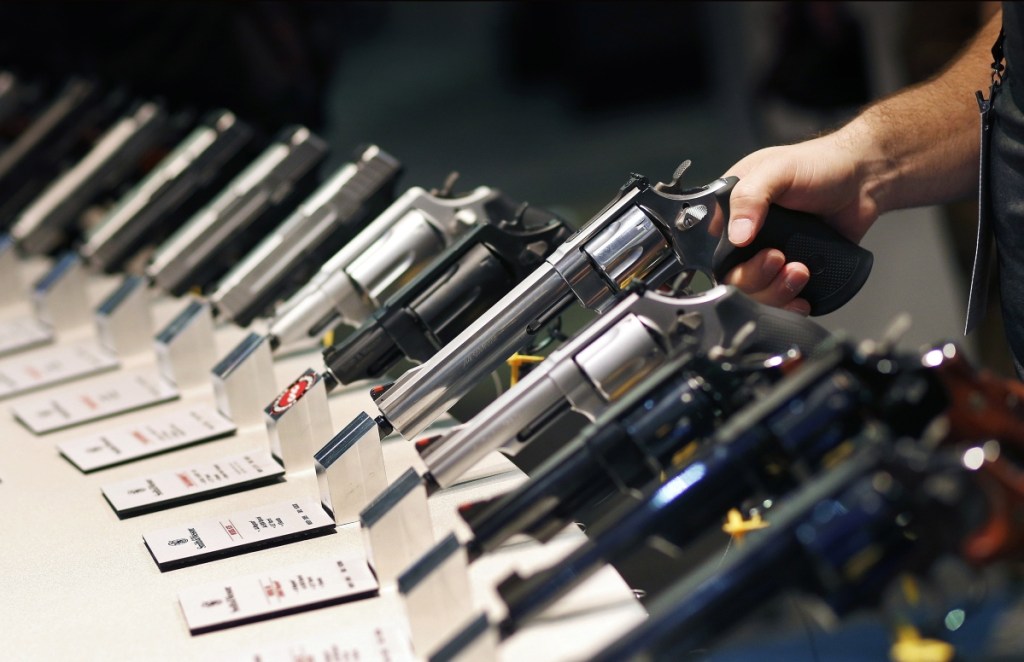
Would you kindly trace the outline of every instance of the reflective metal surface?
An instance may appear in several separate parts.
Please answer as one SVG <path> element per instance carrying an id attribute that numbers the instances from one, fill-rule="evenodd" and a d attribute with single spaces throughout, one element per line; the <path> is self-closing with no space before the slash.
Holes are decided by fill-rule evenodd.
<path id="1" fill-rule="evenodd" d="M 136 168 L 138 159 L 161 139 L 168 117 L 162 105 L 152 102 L 141 104 L 102 135 L 87 155 L 56 180 L 26 208 L 21 212 L 11 230 L 12 235 L 23 249 L 30 253 L 43 253 L 54 249 L 64 240 L 66 231 L 75 221 L 86 205 L 106 187 L 112 187 L 120 183 L 127 174 Z"/>
<path id="2" fill-rule="evenodd" d="M 160 246 L 145 273 L 160 287 L 171 292 L 193 284 L 187 281 L 203 269 L 204 265 L 247 229 L 268 209 L 275 206 L 288 196 L 301 178 L 305 177 L 326 154 L 326 144 L 304 127 L 293 127 L 287 130 L 219 194 Z"/>
<path id="3" fill-rule="evenodd" d="M 478 187 L 468 194 L 454 198 L 438 197 L 418 187 L 412 187 L 320 268 L 316 275 L 301 289 L 280 306 L 269 332 L 281 345 L 318 335 L 338 321 L 357 326 L 379 306 L 383 298 L 397 290 L 427 265 L 435 256 L 479 222 L 487 218 L 486 205 L 499 197 L 501 193 L 488 187 Z"/>
<path id="4" fill-rule="evenodd" d="M 523 346 L 539 328 L 572 301 L 571 293 L 563 278 L 545 263 L 482 316 L 422 365 L 403 374 L 375 403 L 396 431 L 408 438 L 421 432 L 482 378 L 496 368 L 509 356 Z"/>
<path id="5" fill-rule="evenodd" d="M 325 255 L 331 243 L 337 246 L 340 239 L 352 236 L 339 232 L 350 226 L 353 234 L 369 210 L 379 204 L 374 200 L 388 191 L 402 168 L 398 161 L 374 145 L 365 150 L 356 163 L 346 164 L 323 184 L 276 229 L 270 234 L 221 280 L 211 297 L 212 302 L 224 319 L 246 323 L 260 311 L 252 309 L 269 306 L 278 289 L 298 271 L 307 271 L 311 265 L 302 263 L 319 255 Z"/>

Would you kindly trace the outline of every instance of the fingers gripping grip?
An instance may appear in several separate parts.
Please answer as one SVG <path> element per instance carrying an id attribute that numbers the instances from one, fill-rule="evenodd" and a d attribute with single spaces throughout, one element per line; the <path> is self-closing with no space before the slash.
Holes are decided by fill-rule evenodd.
<path id="1" fill-rule="evenodd" d="M 750 245 L 737 247 L 730 243 L 724 230 L 713 259 L 713 272 L 719 283 L 732 268 L 748 260 L 765 248 L 776 248 L 784 254 L 787 262 L 801 262 L 810 270 L 810 280 L 799 295 L 810 303 L 812 315 L 821 315 L 834 311 L 850 300 L 861 288 L 868 278 L 873 264 L 873 254 L 842 236 L 817 216 L 772 205 L 763 226 Z M 728 177 L 729 185 L 717 190 L 716 195 L 727 219 L 729 211 L 729 196 L 738 178 Z"/>

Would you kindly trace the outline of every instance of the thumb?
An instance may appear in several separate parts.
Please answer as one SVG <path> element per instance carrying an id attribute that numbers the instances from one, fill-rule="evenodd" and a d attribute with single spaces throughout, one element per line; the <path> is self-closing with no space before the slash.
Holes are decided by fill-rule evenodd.
<path id="1" fill-rule="evenodd" d="M 728 228 L 728 235 L 730 242 L 737 246 L 744 246 L 750 243 L 763 226 L 770 205 L 776 195 L 770 182 L 751 174 L 736 183 L 730 195 L 730 214 Z"/>

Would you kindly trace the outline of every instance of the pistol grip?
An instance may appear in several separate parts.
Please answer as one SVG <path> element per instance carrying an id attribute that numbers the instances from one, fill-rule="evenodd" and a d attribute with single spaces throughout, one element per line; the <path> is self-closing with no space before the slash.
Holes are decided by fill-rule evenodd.
<path id="1" fill-rule="evenodd" d="M 784 254 L 787 262 L 801 262 L 810 270 L 810 280 L 799 295 L 810 303 L 812 315 L 822 315 L 836 310 L 850 300 L 861 288 L 869 276 L 873 263 L 873 254 L 844 237 L 818 217 L 810 214 L 772 205 L 763 226 L 750 245 L 737 247 L 730 243 L 724 230 L 713 258 L 713 273 L 719 283 L 732 268 L 748 260 L 765 248 L 776 248 Z M 731 185 L 718 191 L 719 201 L 728 219 L 728 197 L 732 189 Z"/>

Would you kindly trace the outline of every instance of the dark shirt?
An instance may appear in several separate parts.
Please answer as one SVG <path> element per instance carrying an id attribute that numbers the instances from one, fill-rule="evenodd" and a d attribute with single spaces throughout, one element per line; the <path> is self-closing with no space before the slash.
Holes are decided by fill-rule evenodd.
<path id="1" fill-rule="evenodd" d="M 1024 147 L 1024 35 L 1024 9 L 1016 3 L 1003 3 L 1003 26 L 1005 37 L 1006 69 L 1003 80 L 1003 89 L 995 95 L 990 172 L 993 225 L 997 249 L 999 278 L 1005 331 L 1010 348 L 1014 356 L 1018 375 L 1024 378 L 1024 259 Z M 1015 62 L 1021 71 L 1015 71 Z"/>

